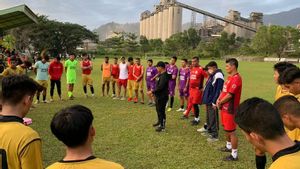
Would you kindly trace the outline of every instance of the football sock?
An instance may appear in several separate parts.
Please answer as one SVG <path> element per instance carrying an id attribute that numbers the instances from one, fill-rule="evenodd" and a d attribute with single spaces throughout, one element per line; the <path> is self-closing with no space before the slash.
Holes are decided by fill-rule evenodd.
<path id="1" fill-rule="evenodd" d="M 184 107 L 184 105 L 183 105 L 179 108 L 183 109 Z"/>
<path id="2" fill-rule="evenodd" d="M 37 98 L 38 102 L 40 100 L 40 96 L 38 94 Z"/>
<path id="3" fill-rule="evenodd" d="M 231 142 L 226 141 L 226 148 L 228 149 L 232 149 L 232 145 Z"/>
<path id="4" fill-rule="evenodd" d="M 47 100 L 46 99 L 46 95 L 43 95 L 43 101 Z"/>
<path id="5" fill-rule="evenodd" d="M 238 150 L 236 149 L 232 149 L 231 155 L 233 156 L 231 157 L 237 158 L 238 154 Z"/>
<path id="6" fill-rule="evenodd" d="M 85 86 L 83 86 L 84 93 L 87 94 L 87 87 Z"/>
<path id="7" fill-rule="evenodd" d="M 200 121 L 200 118 L 195 118 L 195 121 L 198 121 L 196 122 Z"/>
<path id="8" fill-rule="evenodd" d="M 174 100 L 174 96 L 171 96 L 170 103 L 170 108 L 173 108 Z"/>
<path id="9" fill-rule="evenodd" d="M 72 96 L 72 92 L 70 91 L 68 91 L 68 97 L 71 97 Z"/>

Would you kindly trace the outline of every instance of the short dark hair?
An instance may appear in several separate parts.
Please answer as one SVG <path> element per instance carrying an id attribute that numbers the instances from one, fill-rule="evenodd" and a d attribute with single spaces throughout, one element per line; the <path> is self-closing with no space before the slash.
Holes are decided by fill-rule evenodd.
<path id="1" fill-rule="evenodd" d="M 83 53 L 82 56 L 88 56 L 88 54 L 87 53 Z"/>
<path id="2" fill-rule="evenodd" d="M 51 122 L 51 130 L 54 135 L 67 146 L 73 148 L 80 146 L 86 143 L 86 142 L 88 138 L 89 131 L 93 121 L 93 117 L 92 113 L 90 109 L 84 106 L 78 105 L 73 105 L 75 106 L 68 107 L 61 110 L 57 113 L 54 116 Z"/>
<path id="3" fill-rule="evenodd" d="M 210 67 L 214 67 L 218 68 L 218 66 L 216 62 L 214 61 L 209 62 L 206 66 L 207 68 Z"/>
<path id="4" fill-rule="evenodd" d="M 106 56 L 105 59 L 109 59 L 110 58 Z"/>
<path id="5" fill-rule="evenodd" d="M 199 61 L 199 57 L 197 56 L 196 56 L 191 59 L 197 59 L 195 60 Z"/>
<path id="6" fill-rule="evenodd" d="M 177 57 L 175 56 L 173 56 L 172 59 L 175 59 L 173 60 L 177 61 Z"/>
<path id="7" fill-rule="evenodd" d="M 116 57 L 113 58 L 116 60 L 118 60 L 118 58 Z"/>
<path id="8" fill-rule="evenodd" d="M 188 61 L 187 59 L 182 59 L 182 62 L 183 60 L 186 64 Z"/>
<path id="9" fill-rule="evenodd" d="M 168 66 L 169 62 L 164 62 L 166 66 L 167 64 Z"/>
<path id="10" fill-rule="evenodd" d="M 293 64 L 288 62 L 280 62 L 276 63 L 273 67 L 274 71 L 275 69 L 279 74 L 280 75 L 288 68 L 292 67 L 296 67 L 297 66 Z"/>
<path id="11" fill-rule="evenodd" d="M 69 56 L 72 55 L 74 55 L 76 58 L 76 54 L 74 53 L 70 53 Z"/>
<path id="12" fill-rule="evenodd" d="M 61 57 L 59 56 L 54 57 L 59 61 L 61 60 Z"/>
<path id="13" fill-rule="evenodd" d="M 12 76 L 4 77 L 2 80 L 2 92 L 1 96 L 2 100 L 2 103 L 7 103 L 11 105 L 16 105 L 19 103 L 20 103 L 24 96 L 28 95 L 33 96 L 35 96 L 34 95 L 38 89 L 38 84 L 32 79 L 25 75 L 16 75 Z"/>
<path id="14" fill-rule="evenodd" d="M 279 84 L 290 84 L 296 79 L 300 78 L 300 69 L 297 67 L 289 67 L 291 68 L 287 68 L 279 77 Z"/>
<path id="15" fill-rule="evenodd" d="M 130 62 L 134 60 L 132 59 L 134 58 L 130 57 L 128 58 L 128 62 Z"/>
<path id="16" fill-rule="evenodd" d="M 290 114 L 296 117 L 300 117 L 300 103 L 297 99 L 296 97 L 289 95 L 279 98 L 273 105 L 281 115 L 286 114 Z"/>
<path id="17" fill-rule="evenodd" d="M 136 58 L 134 59 L 140 61 L 142 59 L 138 58 Z"/>
<path id="18" fill-rule="evenodd" d="M 153 60 L 152 59 L 148 59 L 147 61 L 153 63 Z"/>
<path id="19" fill-rule="evenodd" d="M 230 66 L 235 66 L 237 70 L 239 65 L 239 64 L 237 59 L 233 58 L 230 58 L 226 60 L 226 63 L 232 65 Z"/>
<path id="20" fill-rule="evenodd" d="M 266 139 L 271 140 L 275 139 L 279 136 L 281 136 L 285 134 L 284 126 L 283 122 L 278 112 L 272 104 L 260 98 L 255 97 L 246 100 L 240 105 L 237 111 L 237 113 L 235 117 L 235 121 L 239 126 L 242 130 L 249 134 L 249 133 L 254 132 L 260 135 Z"/>

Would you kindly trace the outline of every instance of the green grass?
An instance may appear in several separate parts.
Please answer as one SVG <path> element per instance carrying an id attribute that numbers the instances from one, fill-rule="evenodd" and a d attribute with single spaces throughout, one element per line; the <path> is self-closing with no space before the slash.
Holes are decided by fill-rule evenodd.
<path id="1" fill-rule="evenodd" d="M 33 119 L 31 127 L 38 131 L 43 141 L 43 158 L 45 167 L 63 158 L 64 154 L 64 147 L 52 134 L 50 130 L 50 122 L 54 114 L 59 110 L 64 107 L 76 104 L 81 104 L 87 106 L 93 111 L 94 117 L 94 126 L 96 129 L 96 136 L 93 147 L 94 149 L 94 154 L 98 157 L 120 163 L 126 168 L 131 169 L 209 169 L 217 168 L 228 169 L 246 169 L 255 168 L 254 153 L 251 145 L 248 144 L 238 129 L 239 145 L 239 161 L 231 163 L 221 161 L 225 154 L 215 150 L 219 147 L 224 146 L 224 132 L 220 130 L 220 141 L 216 143 L 210 144 L 206 142 L 206 138 L 196 132 L 197 127 L 190 126 L 189 121 L 180 121 L 181 113 L 173 112 L 167 113 L 167 130 L 163 133 L 156 133 L 151 124 L 156 121 L 156 110 L 145 105 L 134 104 L 119 100 L 115 101 L 108 97 L 101 97 L 100 92 L 101 79 L 100 66 L 102 60 L 95 60 L 93 75 L 95 89 L 97 98 L 84 98 L 81 83 L 81 77 L 78 68 L 78 79 L 74 92 L 76 99 L 72 101 L 58 101 L 48 104 L 40 104 L 27 115 Z M 239 70 L 243 78 L 243 85 L 242 100 L 255 96 L 264 98 L 272 102 L 275 92 L 275 85 L 273 81 L 273 73 L 272 69 L 273 63 L 259 63 L 241 62 Z M 67 94 L 65 80 L 63 75 L 62 84 L 63 94 L 65 98 Z M 204 120 L 204 106 L 201 106 L 201 126 Z M 224 68 L 224 61 L 218 61 L 220 68 Z M 176 99 L 174 109 L 178 107 L 178 100 Z M 201 65 L 205 65 L 209 61 L 201 61 Z"/>

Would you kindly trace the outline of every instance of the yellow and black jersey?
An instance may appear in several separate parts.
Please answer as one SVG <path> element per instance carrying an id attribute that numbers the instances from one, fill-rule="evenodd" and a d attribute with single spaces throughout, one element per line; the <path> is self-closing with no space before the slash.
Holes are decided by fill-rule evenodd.
<path id="1" fill-rule="evenodd" d="M 124 169 L 121 165 L 116 163 L 100 159 L 93 156 L 90 157 L 84 160 L 62 161 L 64 160 L 55 163 L 45 169 Z"/>
<path id="2" fill-rule="evenodd" d="M 290 130 L 286 130 L 287 134 L 291 140 L 295 141 L 299 141 L 300 143 L 300 129 L 298 128 L 295 129 L 291 131 Z"/>
<path id="3" fill-rule="evenodd" d="M 272 157 L 273 161 L 273 162 L 269 169 L 300 169 L 300 144 L 299 142 L 295 142 L 297 143 L 293 146 L 285 149 L 278 152 Z"/>
<path id="4" fill-rule="evenodd" d="M 0 165 L 1 169 L 42 169 L 41 143 L 41 140 L 37 132 L 27 126 L 23 125 L 23 119 L 19 117 L 13 116 L 0 116 L 0 155 L 1 153 L 0 160 Z"/>

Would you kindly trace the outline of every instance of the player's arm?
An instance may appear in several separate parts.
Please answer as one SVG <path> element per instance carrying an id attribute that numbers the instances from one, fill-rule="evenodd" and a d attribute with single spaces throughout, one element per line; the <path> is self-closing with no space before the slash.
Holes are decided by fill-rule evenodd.
<path id="1" fill-rule="evenodd" d="M 41 144 L 41 140 L 39 139 L 33 141 L 24 147 L 20 154 L 21 166 L 22 169 L 41 169 L 43 168 L 42 161 Z"/>
<path id="2" fill-rule="evenodd" d="M 103 64 L 101 64 L 101 71 L 103 71 Z"/>
<path id="3" fill-rule="evenodd" d="M 178 72 L 178 69 L 175 69 L 173 74 L 172 75 L 172 79 L 175 80 L 176 80 Z"/>
<path id="4" fill-rule="evenodd" d="M 218 105 L 218 107 L 222 107 L 220 106 L 228 102 L 233 98 L 233 94 L 232 93 L 228 93 L 222 100 L 219 100 Z"/>
<path id="5" fill-rule="evenodd" d="M 138 80 L 138 78 L 135 74 L 135 68 L 133 66 L 133 76 L 136 80 L 137 82 Z"/>
<path id="6" fill-rule="evenodd" d="M 141 72 L 141 76 L 140 74 L 139 79 L 143 79 L 142 78 L 144 74 L 144 67 L 142 65 Z"/>
<path id="7" fill-rule="evenodd" d="M 68 66 L 68 62 L 65 62 L 64 68 L 65 66 L 65 72 L 67 73 Z"/>

